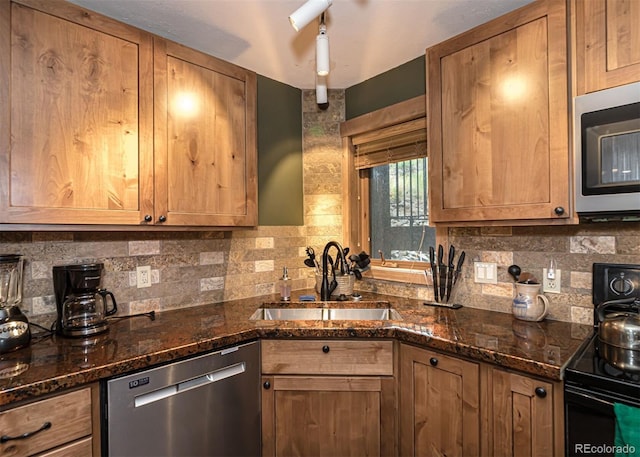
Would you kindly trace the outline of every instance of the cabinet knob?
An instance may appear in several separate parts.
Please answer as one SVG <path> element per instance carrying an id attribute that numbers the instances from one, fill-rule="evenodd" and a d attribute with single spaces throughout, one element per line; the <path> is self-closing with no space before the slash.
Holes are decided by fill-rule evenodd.
<path id="1" fill-rule="evenodd" d="M 265 381 L 263 384 L 264 389 L 270 389 L 271 386 L 269 381 Z"/>
<path id="2" fill-rule="evenodd" d="M 559 206 L 554 209 L 554 213 L 558 216 L 562 216 L 565 212 L 565 210 L 564 208 Z"/>
<path id="3" fill-rule="evenodd" d="M 162 222 L 166 222 L 166 220 L 167 220 L 165 215 L 161 215 L 158 220 L 160 221 L 158 222 L 164 223 Z"/>
<path id="4" fill-rule="evenodd" d="M 330 347 L 327 345 L 323 346 L 322 349 L 323 353 L 329 353 L 330 351 Z"/>
<path id="5" fill-rule="evenodd" d="M 151 222 L 152 220 L 152 216 L 148 214 L 144 216 L 144 221 L 147 222 Z"/>
<path id="6" fill-rule="evenodd" d="M 431 357 L 429 361 L 432 366 L 437 366 L 438 363 L 438 359 L 434 357 Z"/>
<path id="7" fill-rule="evenodd" d="M 545 388 L 541 387 L 536 387 L 535 390 L 535 395 L 539 397 L 540 398 L 544 398 L 547 396 L 547 392 Z"/>

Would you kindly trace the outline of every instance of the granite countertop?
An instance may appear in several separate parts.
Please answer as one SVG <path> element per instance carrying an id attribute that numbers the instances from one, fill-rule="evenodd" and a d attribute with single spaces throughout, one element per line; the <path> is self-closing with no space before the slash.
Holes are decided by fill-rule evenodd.
<path id="1" fill-rule="evenodd" d="M 391 338 L 520 371 L 554 380 L 561 380 L 563 368 L 585 339 L 593 330 L 591 326 L 548 320 L 541 323 L 520 321 L 507 314 L 464 307 L 456 310 L 423 305 L 422 301 L 375 294 L 364 294 L 361 302 L 329 303 L 340 307 L 386 307 L 389 303 L 403 316 L 401 321 L 271 321 L 251 320 L 250 316 L 264 303 L 277 303 L 277 296 L 256 297 L 157 313 L 154 321 L 145 316 L 110 321 L 109 331 L 99 336 L 75 339 L 56 336 L 40 337 L 35 334 L 30 346 L 0 356 L 0 407 L 25 400 L 200 353 L 260 338 Z M 322 302 L 293 303 L 293 307 L 316 307 L 326 305 Z M 293 294 L 294 299 L 310 291 L 300 291 Z"/>

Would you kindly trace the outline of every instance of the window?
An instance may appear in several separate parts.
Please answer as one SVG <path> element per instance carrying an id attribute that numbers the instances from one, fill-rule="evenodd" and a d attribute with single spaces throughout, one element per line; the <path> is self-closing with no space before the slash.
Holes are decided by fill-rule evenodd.
<path id="1" fill-rule="evenodd" d="M 345 122 L 340 126 L 345 146 L 343 169 L 350 175 L 345 179 L 346 197 L 344 202 L 345 240 L 351 248 L 368 252 L 374 260 L 373 277 L 377 278 L 419 283 L 424 283 L 423 271 L 428 268 L 428 249 L 438 243 L 443 244 L 442 236 L 447 232 L 428 226 L 428 167 L 426 143 L 425 98 L 421 96 Z"/>
<path id="2" fill-rule="evenodd" d="M 413 159 L 377 166 L 370 169 L 369 186 L 374 197 L 369 201 L 370 224 L 370 244 L 372 253 L 382 253 L 385 259 L 395 260 L 428 262 L 428 246 L 435 246 L 435 229 L 428 226 L 427 181 L 427 157 Z"/>

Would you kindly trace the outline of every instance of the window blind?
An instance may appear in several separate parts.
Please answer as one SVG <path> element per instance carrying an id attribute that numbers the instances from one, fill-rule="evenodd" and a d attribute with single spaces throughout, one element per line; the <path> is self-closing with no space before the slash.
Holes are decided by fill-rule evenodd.
<path id="1" fill-rule="evenodd" d="M 417 158 L 426 157 L 427 152 L 426 135 L 426 118 L 420 118 L 377 130 L 356 135 L 351 137 L 352 143 L 355 149 L 355 155 L 354 164 L 356 169 L 370 168 L 386 164 Z"/>

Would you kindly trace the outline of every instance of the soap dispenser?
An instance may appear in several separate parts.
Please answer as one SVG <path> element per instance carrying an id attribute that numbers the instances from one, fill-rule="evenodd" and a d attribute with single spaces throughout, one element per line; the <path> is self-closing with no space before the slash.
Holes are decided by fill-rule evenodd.
<path id="1" fill-rule="evenodd" d="M 283 275 L 279 282 L 280 284 L 280 292 L 281 298 L 280 296 L 281 301 L 290 301 L 291 297 L 291 283 L 290 279 L 288 275 L 288 270 L 286 266 L 283 269 Z"/>

